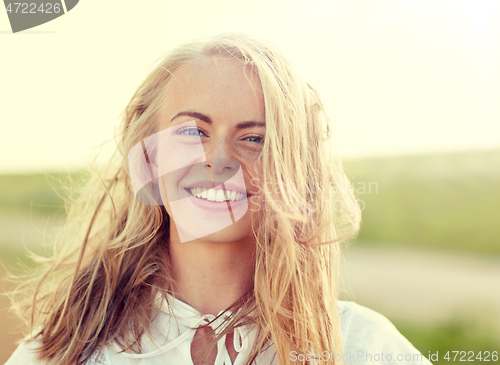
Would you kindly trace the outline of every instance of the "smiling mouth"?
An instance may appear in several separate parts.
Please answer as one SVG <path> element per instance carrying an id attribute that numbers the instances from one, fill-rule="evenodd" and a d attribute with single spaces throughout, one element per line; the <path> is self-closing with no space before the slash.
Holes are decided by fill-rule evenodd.
<path id="1" fill-rule="evenodd" d="M 186 191 L 191 195 L 201 200 L 205 200 L 213 202 L 222 202 L 233 201 L 233 202 L 242 200 L 247 198 L 247 193 L 240 193 L 235 191 L 229 190 L 219 190 L 203 188 L 185 188 Z"/>

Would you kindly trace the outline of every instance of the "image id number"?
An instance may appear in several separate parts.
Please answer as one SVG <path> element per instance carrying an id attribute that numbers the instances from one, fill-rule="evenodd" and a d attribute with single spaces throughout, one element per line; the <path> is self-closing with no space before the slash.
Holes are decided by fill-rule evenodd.
<path id="1" fill-rule="evenodd" d="M 448 351 L 444 357 L 445 360 L 450 361 L 483 361 L 487 362 L 492 361 L 498 361 L 498 351 L 485 351 L 477 353 L 477 354 L 473 351 Z"/>
<path id="2" fill-rule="evenodd" d="M 55 13 L 57 14 L 61 12 L 61 7 L 59 3 L 52 4 L 52 3 L 45 3 L 40 4 L 37 9 L 37 4 L 33 3 L 9 3 L 5 10 L 9 13 L 26 13 L 24 14 L 32 13 L 30 14 L 39 13 Z"/>

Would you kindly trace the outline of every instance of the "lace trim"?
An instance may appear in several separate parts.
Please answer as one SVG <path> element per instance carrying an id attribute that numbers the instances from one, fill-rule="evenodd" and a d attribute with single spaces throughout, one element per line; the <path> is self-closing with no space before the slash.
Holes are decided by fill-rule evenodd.
<path id="1" fill-rule="evenodd" d="M 86 365 L 107 365 L 107 363 L 103 352 L 99 353 L 100 349 L 101 348 L 97 348 L 97 350 L 96 350 L 85 364 Z M 99 354 L 99 358 L 98 355 L 98 353 Z"/>

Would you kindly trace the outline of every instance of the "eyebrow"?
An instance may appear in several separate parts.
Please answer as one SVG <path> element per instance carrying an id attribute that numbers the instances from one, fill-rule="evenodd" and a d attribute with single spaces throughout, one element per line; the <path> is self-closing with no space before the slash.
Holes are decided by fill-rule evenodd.
<path id="1" fill-rule="evenodd" d="M 264 129 L 266 125 L 265 122 L 250 121 L 247 121 L 239 123 L 234 128 L 241 129 L 253 127 L 264 127 Z"/>
<path id="2" fill-rule="evenodd" d="M 175 119 L 182 116 L 187 116 L 199 119 L 207 123 L 208 124 L 212 124 L 212 119 L 208 116 L 200 113 L 187 111 L 182 112 L 178 113 L 171 119 L 170 123 L 171 122 Z M 237 129 L 241 129 L 253 127 L 265 127 L 266 123 L 264 122 L 250 121 L 239 122 L 235 127 Z"/>
<path id="3" fill-rule="evenodd" d="M 208 124 L 212 124 L 212 122 L 211 118 L 205 115 L 200 113 L 194 112 L 184 111 L 186 112 L 181 112 L 177 114 L 172 118 L 170 122 L 171 122 L 175 119 L 182 116 L 188 116 L 199 119 L 207 123 Z"/>

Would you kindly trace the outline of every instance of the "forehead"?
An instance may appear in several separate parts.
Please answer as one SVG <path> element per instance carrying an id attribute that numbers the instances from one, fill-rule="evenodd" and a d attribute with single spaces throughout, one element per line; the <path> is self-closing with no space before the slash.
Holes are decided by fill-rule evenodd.
<path id="1" fill-rule="evenodd" d="M 162 110 L 162 124 L 181 111 L 194 111 L 209 115 L 213 119 L 221 118 L 225 119 L 229 118 L 237 121 L 253 119 L 265 120 L 265 113 L 263 93 L 259 77 L 257 73 L 250 65 L 246 65 L 240 60 L 219 57 L 208 57 L 180 66 L 173 74 L 165 89 L 165 100 Z"/>

